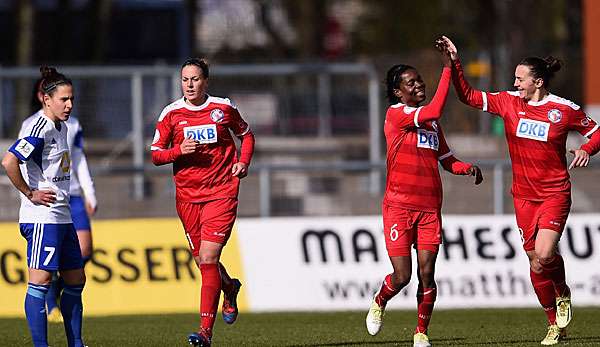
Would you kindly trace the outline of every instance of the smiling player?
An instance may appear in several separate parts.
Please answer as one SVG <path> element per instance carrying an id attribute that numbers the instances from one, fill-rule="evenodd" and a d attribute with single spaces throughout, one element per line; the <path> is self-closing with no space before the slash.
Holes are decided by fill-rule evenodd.
<path id="1" fill-rule="evenodd" d="M 447 144 L 439 122 L 448 92 L 451 75 L 451 61 L 439 39 L 436 44 L 445 64 L 436 93 L 430 103 L 424 106 L 419 106 L 425 99 L 425 84 L 417 70 L 409 65 L 396 65 L 389 69 L 386 79 L 387 95 L 391 105 L 387 111 L 384 129 L 387 145 L 387 182 L 382 206 L 384 231 L 387 251 L 394 271 L 386 276 L 382 285 L 372 302 L 366 320 L 368 333 L 375 336 L 382 327 L 384 312 L 387 302 L 409 283 L 411 276 L 411 245 L 417 249 L 418 279 L 417 301 L 418 305 L 418 319 L 413 338 L 414 347 L 430 347 L 427 331 L 436 297 L 436 284 L 434 279 L 435 265 L 441 239 L 441 220 L 442 188 L 438 165 L 440 162 L 445 170 L 457 175 L 472 175 L 476 177 L 475 184 L 480 184 L 483 178 L 479 167 L 457 160 Z"/>
<path id="2" fill-rule="evenodd" d="M 517 90 L 492 93 L 474 90 L 465 79 L 456 48 L 448 38 L 444 37 L 448 51 L 453 61 L 453 82 L 460 100 L 465 104 L 500 116 L 504 122 L 506 136 L 513 169 L 513 183 L 512 190 L 517 224 L 522 235 L 523 245 L 530 262 L 530 276 L 537 297 L 547 315 L 548 323 L 547 336 L 541 341 L 541 345 L 553 345 L 566 335 L 565 328 L 572 318 L 570 289 L 566 284 L 563 258 L 556 250 L 570 210 L 571 200 L 571 187 L 566 158 L 566 139 L 569 131 L 576 131 L 591 140 L 579 148 L 569 150 L 575 156 L 568 169 L 588 166 L 590 156 L 600 151 L 600 134 L 597 123 L 583 112 L 575 103 L 552 94 L 548 90 L 552 77 L 561 67 L 560 62 L 552 57 L 545 58 L 527 57 L 516 66 L 514 86 Z"/>

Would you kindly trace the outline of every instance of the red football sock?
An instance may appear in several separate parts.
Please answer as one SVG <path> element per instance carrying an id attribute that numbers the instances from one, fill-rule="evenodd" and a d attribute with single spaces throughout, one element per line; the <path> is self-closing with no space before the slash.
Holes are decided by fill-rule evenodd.
<path id="1" fill-rule="evenodd" d="M 544 272 L 538 274 L 530 270 L 530 275 L 534 290 L 537 296 L 539 301 L 543 308 L 547 316 L 548 322 L 551 325 L 556 324 L 556 307 L 554 287 L 552 281 L 545 276 Z"/>
<path id="2" fill-rule="evenodd" d="M 214 323 L 221 290 L 221 281 L 219 269 L 217 264 L 201 264 L 200 269 L 202 278 L 200 311 L 201 317 L 201 328 L 205 330 L 208 334 L 212 335 L 212 330 Z"/>
<path id="3" fill-rule="evenodd" d="M 391 275 L 393 274 L 388 274 L 385 278 L 379 291 L 375 298 L 376 303 L 380 306 L 385 307 L 388 301 L 397 294 L 403 288 L 395 289 L 391 282 Z"/>
<path id="4" fill-rule="evenodd" d="M 423 288 L 419 287 L 417 292 L 418 314 L 418 320 L 416 329 L 414 333 L 426 333 L 428 328 L 437 294 L 436 288 Z"/>
<path id="5" fill-rule="evenodd" d="M 555 295 L 558 296 L 564 295 L 568 290 L 566 285 L 565 276 L 565 271 L 563 258 L 560 254 L 556 254 L 554 258 L 551 262 L 546 264 L 541 264 L 545 275 L 550 278 L 554 285 Z"/>

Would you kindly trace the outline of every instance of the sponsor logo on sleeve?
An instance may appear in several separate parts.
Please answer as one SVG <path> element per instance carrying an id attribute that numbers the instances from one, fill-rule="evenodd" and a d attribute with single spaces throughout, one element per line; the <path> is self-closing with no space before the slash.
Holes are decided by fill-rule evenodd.
<path id="1" fill-rule="evenodd" d="M 217 138 L 217 130 L 215 124 L 209 124 L 205 125 L 191 126 L 183 128 L 185 138 L 189 138 L 193 139 L 202 144 L 216 143 L 218 139 Z"/>
<path id="2" fill-rule="evenodd" d="M 213 109 L 210 114 L 210 118 L 215 122 L 217 123 L 222 121 L 224 117 L 224 114 L 222 110 L 218 109 Z"/>
<path id="3" fill-rule="evenodd" d="M 429 131 L 422 129 L 417 129 L 417 148 L 425 148 L 434 150 L 438 152 L 439 146 L 439 141 L 437 132 L 433 131 Z"/>
<path id="4" fill-rule="evenodd" d="M 562 117 L 562 113 L 557 109 L 553 109 L 549 111 L 548 110 L 547 116 L 549 120 L 553 123 L 557 123 L 561 121 Z"/>
<path id="5" fill-rule="evenodd" d="M 529 119 L 521 118 L 517 126 L 516 132 L 516 136 L 521 138 L 525 138 L 540 141 L 547 142 L 550 124 L 546 122 L 537 121 Z"/>
<path id="6" fill-rule="evenodd" d="M 590 125 L 590 123 L 592 120 L 591 118 L 586 116 L 586 117 L 581 120 L 581 122 L 580 122 L 583 127 L 586 127 Z"/>
<path id="7" fill-rule="evenodd" d="M 35 148 L 34 145 L 33 145 L 26 140 L 25 139 L 21 139 L 17 145 L 15 146 L 15 150 L 23 156 L 24 158 L 28 158 L 31 154 Z"/>

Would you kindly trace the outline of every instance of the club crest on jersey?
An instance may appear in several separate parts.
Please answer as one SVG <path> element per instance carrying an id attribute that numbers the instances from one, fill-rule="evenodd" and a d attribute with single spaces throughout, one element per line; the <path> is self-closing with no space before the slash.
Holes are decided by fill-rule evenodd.
<path id="1" fill-rule="evenodd" d="M 439 144 L 439 140 L 438 135 L 436 131 L 429 131 L 422 129 L 417 129 L 417 148 L 425 148 L 434 150 L 438 152 Z"/>
<path id="2" fill-rule="evenodd" d="M 553 123 L 557 123 L 561 121 L 562 117 L 562 113 L 557 109 L 553 109 L 549 111 L 548 110 L 547 116 L 549 120 Z"/>
<path id="3" fill-rule="evenodd" d="M 190 138 L 202 144 L 217 143 L 217 130 L 215 124 L 208 124 L 206 125 L 190 126 L 183 129 L 185 139 L 186 138 Z"/>
<path id="4" fill-rule="evenodd" d="M 211 111 L 210 116 L 213 121 L 217 123 L 222 121 L 224 117 L 224 114 L 222 110 L 218 109 L 215 109 Z"/>
<path id="5" fill-rule="evenodd" d="M 521 118 L 517 126 L 516 132 L 516 136 L 521 138 L 525 138 L 540 141 L 547 142 L 550 125 L 549 123 L 529 119 Z"/>

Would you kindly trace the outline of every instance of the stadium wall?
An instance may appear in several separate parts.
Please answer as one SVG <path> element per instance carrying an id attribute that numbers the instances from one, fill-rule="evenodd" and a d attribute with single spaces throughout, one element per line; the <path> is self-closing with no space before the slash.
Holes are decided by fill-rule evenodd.
<path id="1" fill-rule="evenodd" d="M 380 216 L 356 217 L 240 219 L 222 258 L 232 275 L 240 278 L 244 284 L 239 301 L 241 311 L 365 310 L 384 275 L 392 271 L 385 249 Z M 94 232 L 95 258 L 86 269 L 88 280 L 84 294 L 86 315 L 195 312 L 199 306 L 199 274 L 188 251 L 183 231 L 177 219 L 135 219 L 129 220 L 95 221 Z M 446 215 L 444 219 L 444 244 L 440 250 L 437 267 L 438 299 L 435 307 L 444 308 L 500 307 L 538 307 L 529 280 L 528 262 L 521 246 L 520 236 L 512 215 Z M 567 280 L 573 291 L 574 305 L 600 306 L 600 214 L 575 214 L 570 217 L 560 245 L 567 266 Z M 19 236 L 17 223 L 2 223 L 0 229 L 0 316 L 22 316 L 26 279 L 25 240 Z M 416 280 L 413 275 L 410 285 L 388 305 L 393 309 L 415 309 Z"/>

